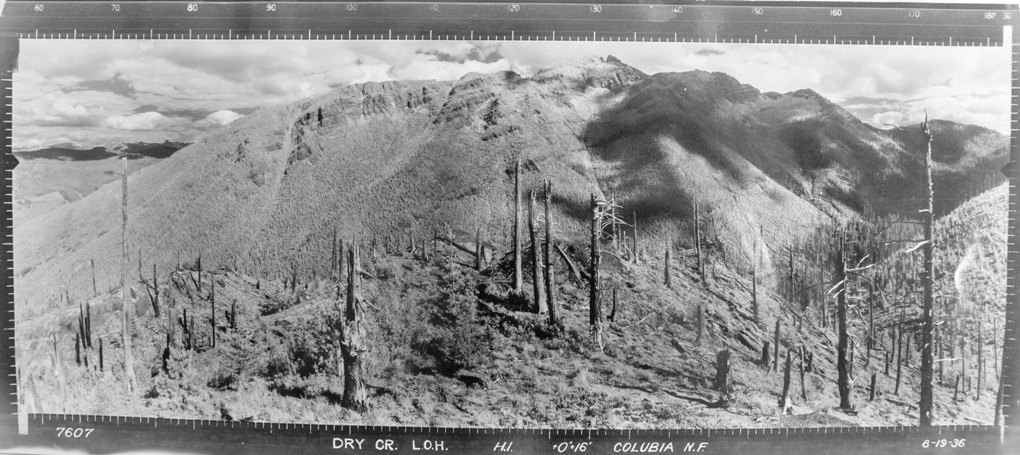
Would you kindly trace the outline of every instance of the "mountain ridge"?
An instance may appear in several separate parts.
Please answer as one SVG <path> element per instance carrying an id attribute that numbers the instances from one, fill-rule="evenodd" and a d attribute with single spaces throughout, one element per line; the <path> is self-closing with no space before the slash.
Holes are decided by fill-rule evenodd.
<path id="1" fill-rule="evenodd" d="M 869 126 L 809 89 L 777 95 L 764 93 L 725 74 L 700 71 L 647 75 L 613 58 L 593 58 L 559 64 L 526 77 L 510 72 L 465 75 L 456 81 L 411 81 L 353 84 L 321 96 L 255 112 L 189 145 L 152 167 L 130 175 L 130 188 L 142 195 L 130 201 L 130 243 L 142 245 L 143 260 L 168 267 L 178 253 L 216 263 L 231 264 L 253 274 L 281 275 L 296 263 L 305 274 L 321 273 L 333 231 L 345 238 L 427 237 L 451 229 L 481 232 L 506 248 L 512 205 L 512 168 L 518 156 L 524 164 L 522 183 L 525 196 L 547 179 L 553 181 L 553 209 L 565 243 L 583 242 L 589 193 L 616 196 L 629 219 L 635 214 L 649 244 L 670 238 L 678 248 L 691 248 L 693 203 L 700 203 L 704 222 L 710 223 L 722 258 L 738 267 L 747 267 L 753 243 L 783 246 L 828 217 L 862 216 L 868 210 L 905 210 L 904 201 L 868 207 L 884 190 L 913 180 L 914 167 L 904 166 L 903 142 Z M 119 205 L 119 182 L 112 182 L 76 204 L 25 224 L 23 229 L 57 237 L 64 231 L 43 229 L 43 225 L 82 215 L 92 227 L 72 239 L 40 238 L 19 249 L 19 277 L 74 275 L 84 281 L 81 264 L 93 259 L 113 267 Z M 55 247 L 76 253 L 56 258 Z"/>

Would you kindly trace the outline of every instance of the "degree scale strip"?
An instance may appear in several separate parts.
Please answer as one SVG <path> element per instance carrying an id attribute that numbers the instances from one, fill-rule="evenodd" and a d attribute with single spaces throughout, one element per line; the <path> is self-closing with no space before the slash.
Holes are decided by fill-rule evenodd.
<path id="1" fill-rule="evenodd" d="M 1005 43 L 1003 28 L 1016 22 L 1016 6 L 818 3 L 809 6 L 779 2 L 691 3 L 667 5 L 573 3 L 291 2 L 187 2 L 9 1 L 0 18 L 0 39 L 79 39 L 494 40 L 780 43 L 838 45 L 1013 46 L 1012 140 L 1015 145 L 1020 124 L 1016 107 L 1020 99 L 1017 33 L 1008 26 Z M 988 426 L 945 426 L 927 430 L 910 427 L 777 429 L 615 430 L 484 429 L 280 424 L 80 415 L 28 414 L 27 434 L 6 438 L 18 433 L 16 375 L 13 359 L 13 256 L 11 248 L 11 206 L 8 200 L 0 254 L 8 265 L 0 278 L 6 301 L 0 303 L 2 318 L 0 402 L 0 447 L 33 446 L 62 447 L 104 452 L 161 447 L 195 451 L 262 453 L 300 447 L 302 452 L 327 453 L 603 453 L 680 452 L 703 453 L 852 453 L 923 452 L 940 444 L 963 444 L 967 453 L 991 453 L 1003 450 L 1001 429 Z M 1015 391 L 1020 374 L 1020 302 L 1015 287 L 1019 271 L 1017 174 L 1018 152 L 1012 147 L 1013 163 L 1004 170 L 1010 177 L 1010 204 L 1006 338 L 1003 394 L 1005 423 L 1013 426 L 1020 418 L 1020 400 Z M 6 157 L 10 157 L 12 90 L 9 67 L 3 69 L 3 146 Z M 62 436 L 68 428 L 94 428 L 89 437 Z M 5 158 L 4 188 L 11 193 L 10 172 L 17 162 Z"/>

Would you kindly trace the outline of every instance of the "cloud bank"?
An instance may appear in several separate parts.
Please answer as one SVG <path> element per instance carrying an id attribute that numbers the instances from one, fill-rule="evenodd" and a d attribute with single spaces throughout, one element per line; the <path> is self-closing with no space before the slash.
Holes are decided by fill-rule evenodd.
<path id="1" fill-rule="evenodd" d="M 14 148 L 27 148 L 63 142 L 97 145 L 139 141 L 192 141 L 252 111 L 326 93 L 336 87 L 359 82 L 413 79 L 454 80 L 469 72 L 510 70 L 527 75 L 559 61 L 614 54 L 626 63 L 648 73 L 700 70 L 725 72 L 764 91 L 786 92 L 810 87 L 875 126 L 919 122 L 926 109 L 930 117 L 985 126 L 1005 133 L 1009 126 L 1009 48 L 949 48 L 945 47 L 695 44 L 657 43 L 367 41 L 363 42 L 235 41 L 121 41 L 25 40 L 14 82 Z"/>

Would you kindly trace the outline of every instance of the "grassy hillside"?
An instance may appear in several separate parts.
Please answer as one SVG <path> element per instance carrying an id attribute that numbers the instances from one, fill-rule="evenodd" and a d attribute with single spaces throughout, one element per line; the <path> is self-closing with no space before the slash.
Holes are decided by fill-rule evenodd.
<path id="1" fill-rule="evenodd" d="M 300 283 L 294 292 L 278 281 L 262 280 L 227 270 L 204 271 L 203 290 L 195 289 L 198 273 L 194 266 L 160 277 L 163 315 L 156 319 L 144 293 L 134 302 L 134 346 L 140 383 L 137 395 L 124 394 L 117 293 L 104 293 L 90 300 L 95 338 L 105 340 L 105 371 L 96 371 L 97 351 L 89 352 L 91 368 L 76 365 L 73 333 L 78 310 L 58 311 L 19 326 L 19 361 L 34 391 L 30 402 L 41 411 L 244 420 L 413 425 L 585 428 L 766 427 L 850 425 L 908 425 L 916 423 L 918 356 L 904 371 L 899 393 L 893 393 L 896 376 L 882 373 L 882 351 L 858 351 L 854 368 L 855 415 L 837 411 L 834 357 L 835 335 L 808 317 L 801 324 L 774 294 L 760 294 L 761 320 L 753 320 L 748 282 L 724 266 L 713 267 L 703 282 L 689 265 L 674 264 L 672 290 L 662 284 L 661 256 L 637 265 L 609 260 L 604 269 L 606 352 L 595 351 L 588 334 L 587 290 L 562 272 L 556 277 L 563 331 L 552 330 L 543 316 L 522 312 L 508 298 L 507 261 L 491 262 L 480 273 L 465 264 L 467 255 L 442 245 L 428 260 L 406 252 L 366 254 L 364 269 L 369 348 L 366 366 L 371 406 L 360 415 L 339 405 L 342 388 L 331 322 L 336 317 L 335 300 L 344 298 L 343 287 L 322 279 Z M 952 401 L 952 384 L 935 387 L 938 424 L 988 423 L 991 419 L 993 393 Z M 771 341 L 775 322 L 781 324 L 781 358 L 794 349 L 790 407 L 778 407 L 784 375 L 759 363 L 762 342 Z M 711 388 L 717 351 L 731 349 L 734 393 L 728 405 L 718 405 L 719 393 Z M 184 349 L 179 319 L 184 311 L 197 321 L 192 350 Z M 216 282 L 217 346 L 211 347 L 210 314 L 212 282 Z M 815 358 L 801 385 L 797 352 L 803 346 Z M 175 345 L 162 368 L 168 323 L 174 327 Z M 868 401 L 868 382 L 872 372 L 879 374 L 877 400 Z M 233 329 L 225 318 L 234 301 L 238 321 Z M 65 369 L 60 377 L 47 373 L 56 358 Z M 614 320 L 610 322 L 613 288 L 618 297 Z M 467 376 L 483 379 L 485 387 L 474 385 Z M 699 337 L 697 308 L 704 310 Z"/>

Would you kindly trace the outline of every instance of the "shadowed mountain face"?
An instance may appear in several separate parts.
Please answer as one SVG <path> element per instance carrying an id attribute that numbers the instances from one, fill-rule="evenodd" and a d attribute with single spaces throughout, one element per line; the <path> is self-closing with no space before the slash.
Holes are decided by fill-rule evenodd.
<path id="1" fill-rule="evenodd" d="M 551 180 L 558 239 L 582 243 L 588 218 L 587 206 L 590 192 L 616 196 L 628 220 L 636 215 L 642 233 L 652 239 L 667 235 L 689 245 L 692 206 L 696 201 L 728 261 L 745 264 L 755 238 L 770 245 L 789 244 L 826 216 L 856 216 L 866 211 L 913 213 L 920 207 L 922 158 L 919 143 L 906 131 L 885 131 L 870 127 L 809 89 L 785 94 L 763 93 L 722 73 L 693 72 L 647 75 L 612 58 L 562 63 L 526 78 L 511 72 L 466 75 L 456 81 L 369 83 L 343 87 L 318 98 L 253 113 L 129 176 L 129 241 L 145 262 L 169 269 L 178 259 L 201 256 L 207 264 L 231 265 L 254 275 L 275 276 L 297 266 L 303 274 L 328 273 L 333 231 L 345 238 L 431 238 L 434 232 L 479 230 L 494 246 L 506 248 L 511 230 L 514 162 L 522 159 L 524 196 Z M 19 310 L 32 307 L 23 303 L 56 299 L 58 280 L 70 281 L 68 289 L 92 289 L 88 263 L 94 257 L 99 283 L 114 283 L 119 269 L 120 181 L 103 186 L 83 199 L 24 223 L 15 234 Z M 934 121 L 939 212 L 951 209 L 985 181 L 981 169 L 1005 162 L 1007 138 L 985 129 Z"/>

